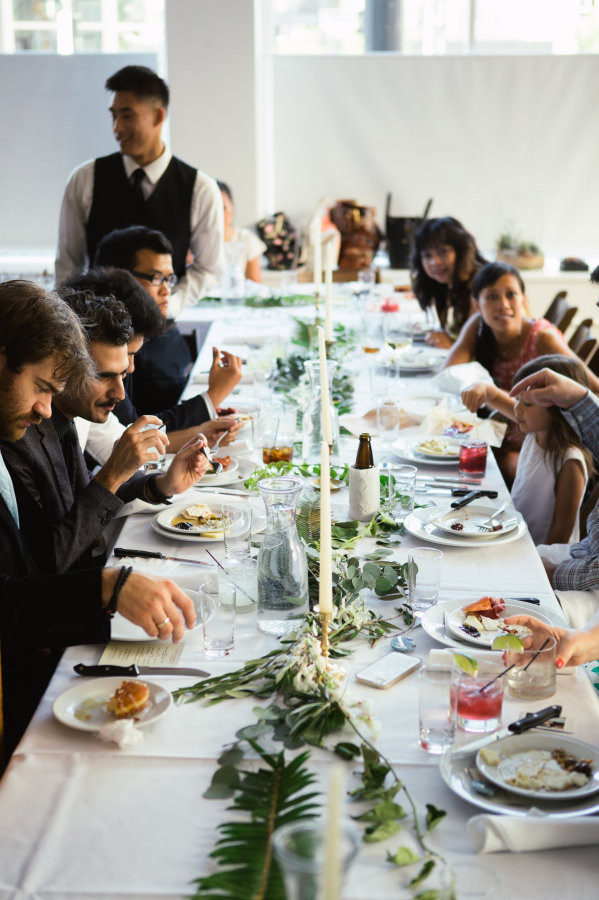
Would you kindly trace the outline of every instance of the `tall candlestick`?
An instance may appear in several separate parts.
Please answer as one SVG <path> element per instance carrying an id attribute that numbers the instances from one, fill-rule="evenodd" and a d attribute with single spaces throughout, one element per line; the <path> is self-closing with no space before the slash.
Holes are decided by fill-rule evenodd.
<path id="1" fill-rule="evenodd" d="M 310 231 L 313 254 L 313 277 L 316 295 L 320 295 L 322 280 L 322 246 L 321 223 L 321 210 L 319 209 L 316 217 L 311 227 Z"/>
<path id="2" fill-rule="evenodd" d="M 328 342 L 333 341 L 332 322 L 332 294 L 333 272 L 333 240 L 328 240 L 325 244 L 324 260 L 325 272 L 325 285 L 326 289 L 325 298 L 325 337 Z"/>
<path id="3" fill-rule="evenodd" d="M 332 445 L 332 437 L 330 417 L 330 406 L 328 376 L 324 331 L 322 327 L 318 326 L 318 332 L 320 367 L 321 401 L 322 436 L 326 443 L 330 446 Z"/>
<path id="4" fill-rule="evenodd" d="M 329 786 L 329 798 L 324 845 L 324 861 L 323 900 L 340 900 L 341 894 L 342 866 L 341 857 L 341 826 L 343 810 L 344 780 L 344 772 L 342 766 L 337 764 L 332 768 Z"/>
<path id="5" fill-rule="evenodd" d="M 319 611 L 321 613 L 332 613 L 332 540 L 331 517 L 330 480 L 330 458 L 329 447 L 325 439 L 321 443 L 320 494 L 320 560 L 319 583 Z"/>

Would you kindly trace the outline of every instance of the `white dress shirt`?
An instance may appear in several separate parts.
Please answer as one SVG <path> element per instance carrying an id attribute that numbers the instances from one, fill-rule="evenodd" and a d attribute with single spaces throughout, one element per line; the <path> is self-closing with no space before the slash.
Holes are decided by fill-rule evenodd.
<path id="1" fill-rule="evenodd" d="M 215 180 L 198 169 L 192 195 L 190 222 L 190 247 L 194 261 L 178 284 L 176 293 L 171 296 L 168 315 L 175 317 L 183 308 L 204 296 L 208 288 L 219 282 L 224 266 L 223 235 L 224 219 L 222 198 Z M 78 167 L 69 177 L 61 203 L 57 253 L 55 263 L 56 285 L 61 284 L 66 279 L 84 271 L 88 265 L 86 227 L 92 207 L 95 161 L 91 160 Z M 141 185 L 146 198 L 151 195 L 158 181 L 164 173 L 173 155 L 166 146 L 161 156 L 143 168 L 146 176 Z M 130 156 L 123 156 L 124 167 L 128 179 L 139 166 Z"/>

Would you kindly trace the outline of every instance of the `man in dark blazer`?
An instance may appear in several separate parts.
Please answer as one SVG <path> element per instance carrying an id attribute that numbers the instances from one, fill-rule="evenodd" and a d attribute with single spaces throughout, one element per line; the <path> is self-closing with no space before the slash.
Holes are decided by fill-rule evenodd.
<path id="1" fill-rule="evenodd" d="M 90 294 L 72 293 L 67 301 L 84 326 L 88 339 L 90 356 L 96 368 L 95 378 L 82 387 L 64 392 L 54 399 L 51 418 L 32 425 L 20 441 L 2 445 L 4 459 L 12 477 L 27 489 L 53 530 L 57 571 L 64 572 L 74 565 L 87 567 L 92 564 L 91 549 L 106 526 L 127 502 L 138 498 L 157 505 L 192 486 L 208 468 L 208 462 L 201 452 L 206 440 L 199 433 L 179 451 L 167 471 L 159 475 L 142 475 L 137 472 L 143 463 L 158 458 L 153 448 L 167 449 L 168 439 L 154 428 L 145 431 L 146 426 L 161 424 L 157 417 L 143 416 L 124 432 L 106 463 L 91 480 L 84 460 L 73 419 L 77 416 L 97 422 L 105 421 L 117 402 L 124 397 L 123 379 L 128 367 L 127 343 L 132 334 L 130 319 L 123 305 L 113 298 L 99 299 Z M 36 527 L 27 520 L 23 527 Z"/>
<path id="2" fill-rule="evenodd" d="M 12 482 L 0 452 L 0 655 L 2 679 L 2 707 L 0 711 L 0 745 L 3 732 L 5 758 L 12 752 L 36 706 L 52 672 L 60 648 L 70 644 L 105 642 L 110 636 L 110 617 L 116 610 L 145 629 L 149 636 L 180 640 L 184 632 L 181 612 L 190 628 L 196 620 L 191 601 L 173 583 L 133 573 L 117 591 L 118 569 L 93 569 L 55 575 L 52 534 L 28 493 Z M 13 281 L 0 284 L 0 436 L 6 444 L 22 438 L 28 428 L 51 415 L 51 399 L 69 383 L 77 383 L 91 375 L 85 337 L 76 316 L 63 301 L 31 282 Z M 37 513 L 37 526 L 28 537 L 20 526 L 24 517 L 33 522 Z M 30 542 L 34 542 L 41 566 L 32 558 Z"/>

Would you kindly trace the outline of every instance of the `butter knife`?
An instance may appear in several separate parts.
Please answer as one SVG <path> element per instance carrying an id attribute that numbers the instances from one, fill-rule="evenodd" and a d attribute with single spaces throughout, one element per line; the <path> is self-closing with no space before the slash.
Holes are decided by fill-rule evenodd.
<path id="1" fill-rule="evenodd" d="M 210 673 L 195 667 L 190 667 L 148 666 L 133 664 L 129 666 L 122 666 L 109 664 L 89 665 L 79 663 L 74 666 L 74 669 L 77 674 L 84 676 L 111 676 L 134 677 L 141 675 L 180 675 L 178 676 L 191 675 L 205 677 L 210 677 Z"/>

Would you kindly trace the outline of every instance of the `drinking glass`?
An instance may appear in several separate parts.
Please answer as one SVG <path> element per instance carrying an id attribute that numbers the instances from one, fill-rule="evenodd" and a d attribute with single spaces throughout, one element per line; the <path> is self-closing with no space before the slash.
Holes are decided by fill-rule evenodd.
<path id="1" fill-rule="evenodd" d="M 206 655 L 210 657 L 218 657 L 228 655 L 234 647 L 236 611 L 236 591 L 233 585 L 220 579 L 217 583 L 211 582 L 206 582 L 200 585 L 199 591 L 202 608 L 209 607 L 212 611 L 212 616 L 203 620 L 204 647 Z"/>
<path id="2" fill-rule="evenodd" d="M 154 472 L 163 470 L 166 466 L 166 451 L 162 451 L 162 444 L 157 447 L 149 447 L 147 450 L 148 453 L 154 452 L 158 454 L 158 459 L 151 460 L 143 464 L 143 470 L 147 472 L 151 471 Z M 158 426 L 154 424 L 148 424 L 139 429 L 142 432 L 154 429 L 159 431 L 166 436 L 166 425 L 164 424 Z"/>
<path id="3" fill-rule="evenodd" d="M 455 711 L 451 703 L 451 696 L 452 674 L 451 670 L 436 669 L 425 666 L 421 668 L 418 674 L 419 692 L 419 730 L 421 747 L 429 753 L 438 755 L 443 753 L 447 747 L 453 743 L 455 735 Z"/>
<path id="4" fill-rule="evenodd" d="M 267 464 L 280 461 L 291 462 L 293 456 L 296 420 L 296 408 L 280 403 L 271 403 L 262 413 L 262 450 L 263 462 Z"/>
<path id="5" fill-rule="evenodd" d="M 503 678 L 496 678 L 504 669 L 503 654 L 498 652 L 495 660 L 487 659 L 479 661 L 479 668 L 475 675 L 468 674 L 457 667 L 453 669 L 452 698 L 452 706 L 455 712 L 457 727 L 464 732 L 483 733 L 492 732 L 500 728 L 501 722 L 504 689 Z"/>
<path id="6" fill-rule="evenodd" d="M 535 633 L 523 639 L 525 646 L 523 653 L 516 650 L 506 650 L 505 666 L 514 666 L 505 676 L 510 697 L 517 699 L 527 699 L 534 700 L 543 699 L 553 696 L 556 690 L 556 670 L 555 666 L 556 646 L 556 638 L 540 633 Z"/>
<path id="7" fill-rule="evenodd" d="M 257 598 L 258 594 L 257 581 L 257 560 L 250 557 L 245 558 L 228 558 L 224 564 L 225 571 L 219 571 L 219 579 L 232 583 L 236 591 L 236 618 L 238 626 L 242 624 L 240 617 L 257 612 Z"/>
<path id="8" fill-rule="evenodd" d="M 399 408 L 391 399 L 382 397 L 377 397 L 377 425 L 379 437 L 383 445 L 389 445 L 397 434 L 400 418 Z"/>
<path id="9" fill-rule="evenodd" d="M 384 322 L 384 338 L 385 344 L 392 354 L 392 359 L 394 363 L 396 372 L 396 376 L 399 380 L 401 356 L 405 354 L 412 346 L 412 325 L 410 320 L 399 314 L 388 313 L 385 317 Z M 398 380 L 398 387 L 402 386 Z"/>
<path id="10" fill-rule="evenodd" d="M 414 611 L 425 611 L 437 603 L 440 584 L 443 556 L 442 551 L 430 548 L 418 547 L 408 552 L 408 578 L 409 600 Z"/>
<path id="11" fill-rule="evenodd" d="M 463 441 L 460 447 L 459 462 L 459 472 L 463 474 L 474 475 L 485 475 L 487 456 L 488 447 L 486 442 L 478 441 Z"/>
<path id="12" fill-rule="evenodd" d="M 321 820 L 292 822 L 282 826 L 274 832 L 272 841 L 275 856 L 282 870 L 286 896 L 290 900 L 313 900 L 324 896 L 325 846 L 326 842 L 325 827 Z M 346 877 L 349 868 L 358 852 L 361 842 L 360 830 L 352 823 L 342 821 L 339 851 L 342 877 Z"/>
<path id="13" fill-rule="evenodd" d="M 381 470 L 387 474 L 387 498 L 384 504 L 385 510 L 395 518 L 396 522 L 403 522 L 407 516 L 412 513 L 414 506 L 415 490 L 417 471 L 416 466 L 386 463 L 381 466 Z"/>
<path id="14" fill-rule="evenodd" d="M 251 556 L 252 525 L 252 510 L 249 504 L 231 502 L 222 504 L 221 510 L 223 522 L 224 550 L 226 559 L 244 559 Z"/>

